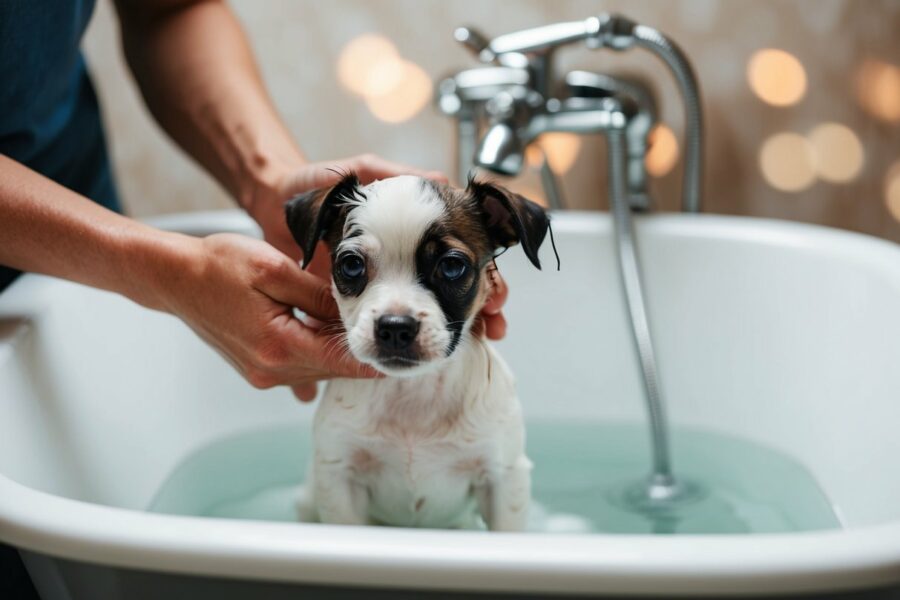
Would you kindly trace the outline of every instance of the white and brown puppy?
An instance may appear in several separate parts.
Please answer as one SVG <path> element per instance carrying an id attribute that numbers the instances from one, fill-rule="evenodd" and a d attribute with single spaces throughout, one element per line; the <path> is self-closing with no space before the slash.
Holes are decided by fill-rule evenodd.
<path id="1" fill-rule="evenodd" d="M 340 339 L 344 350 L 387 376 L 379 380 L 331 380 L 318 407 L 314 424 L 314 454 L 305 495 L 298 504 L 300 518 L 338 524 L 382 524 L 419 527 L 466 528 L 479 526 L 479 514 L 491 530 L 523 530 L 530 499 L 530 462 L 525 454 L 523 418 L 510 371 L 494 349 L 470 331 L 491 290 L 489 267 L 497 250 L 520 243 L 531 262 L 540 269 L 538 250 L 548 230 L 548 218 L 541 207 L 492 183 L 470 181 L 465 191 L 413 176 L 394 177 L 363 186 L 352 173 L 331 188 L 309 192 L 291 200 L 286 207 L 289 228 L 304 252 L 304 267 L 310 262 L 319 240 L 325 240 L 332 254 L 333 291 L 345 330 Z"/>

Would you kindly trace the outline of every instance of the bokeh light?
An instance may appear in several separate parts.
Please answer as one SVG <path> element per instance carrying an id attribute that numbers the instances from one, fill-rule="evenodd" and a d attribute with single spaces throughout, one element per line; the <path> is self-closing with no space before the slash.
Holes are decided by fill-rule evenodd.
<path id="1" fill-rule="evenodd" d="M 900 222 L 900 160 L 897 160 L 889 169 L 885 178 L 885 201 L 888 209 L 894 219 Z"/>
<path id="2" fill-rule="evenodd" d="M 529 167 L 539 167 L 542 163 L 545 157 L 543 150 L 538 144 L 529 144 L 525 150 L 525 160 Z"/>
<path id="3" fill-rule="evenodd" d="M 814 128 L 809 134 L 808 139 L 814 151 L 816 173 L 822 180 L 834 183 L 839 183 L 851 181 L 857 177 L 861 171 L 864 163 L 864 152 L 863 147 L 858 137 L 849 127 L 836 123 L 823 123 Z"/>
<path id="4" fill-rule="evenodd" d="M 512 191 L 548 209 L 549 205 L 542 188 L 518 182 L 510 182 L 509 187 Z"/>
<path id="5" fill-rule="evenodd" d="M 385 93 L 365 96 L 366 104 L 373 115 L 383 121 L 390 123 L 400 123 L 413 117 L 427 105 L 431 97 L 432 89 L 432 81 L 423 69 L 414 63 L 407 61 L 402 61 L 399 83 Z"/>
<path id="6" fill-rule="evenodd" d="M 747 73 L 748 82 L 755 94 L 766 103 L 776 106 L 789 106 L 797 103 L 803 98 L 807 87 L 807 79 L 805 70 L 801 62 L 793 55 L 785 51 L 777 49 L 762 49 L 753 54 L 748 62 Z"/>
<path id="7" fill-rule="evenodd" d="M 661 177 L 670 172 L 677 162 L 679 157 L 679 149 L 678 142 L 673 131 L 667 126 L 663 124 L 658 124 L 651 131 L 648 137 L 649 150 L 645 158 L 645 165 L 649 174 L 655 177 Z"/>
<path id="8" fill-rule="evenodd" d="M 890 123 L 900 123 L 900 67 L 879 60 L 869 59 L 864 61 L 859 70 L 856 81 L 856 92 L 858 101 L 863 108 L 873 116 Z"/>
<path id="9" fill-rule="evenodd" d="M 565 132 L 549 132 L 540 135 L 536 143 L 530 144 L 526 147 L 525 154 L 526 163 L 531 167 L 540 167 L 546 157 L 552 171 L 557 174 L 567 173 L 573 166 L 580 152 L 582 143 L 580 136 L 576 134 Z"/>
<path id="10" fill-rule="evenodd" d="M 816 176 L 816 172 L 814 148 L 805 137 L 795 133 L 784 132 L 773 135 L 764 142 L 759 155 L 759 166 L 764 177 L 769 184 L 779 190 L 793 192 L 804 190 L 814 183 Z"/>
<path id="11" fill-rule="evenodd" d="M 548 132 L 540 136 L 539 143 L 545 154 L 553 172 L 559 174 L 563 174 L 569 171 L 574 164 L 580 151 L 582 142 L 580 138 L 577 134 L 565 132 Z"/>
<path id="12" fill-rule="evenodd" d="M 395 46 L 386 37 L 369 33 L 353 39 L 341 50 L 337 66 L 338 78 L 344 87 L 363 98 L 370 111 L 376 118 L 389 123 L 400 123 L 413 117 L 428 104 L 432 93 L 432 83 L 426 72 L 413 62 L 403 59 Z"/>
<path id="13" fill-rule="evenodd" d="M 354 93 L 365 97 L 380 90 L 384 93 L 388 85 L 396 85 L 398 78 L 392 83 L 390 79 L 398 77 L 396 65 L 401 60 L 398 51 L 392 42 L 383 36 L 375 34 L 365 34 L 351 40 L 341 51 L 337 63 L 337 72 L 339 80 L 344 87 Z"/>

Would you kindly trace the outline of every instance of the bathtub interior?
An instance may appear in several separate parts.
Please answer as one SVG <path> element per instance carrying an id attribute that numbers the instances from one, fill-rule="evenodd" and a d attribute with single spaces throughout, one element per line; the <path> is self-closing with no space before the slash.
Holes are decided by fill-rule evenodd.
<path id="1" fill-rule="evenodd" d="M 893 368 L 900 353 L 900 269 L 895 248 L 853 236 L 814 230 L 802 236 L 785 227 L 710 217 L 693 218 L 649 217 L 639 223 L 652 321 L 656 335 L 663 383 L 673 424 L 746 438 L 794 457 L 812 473 L 846 527 L 864 527 L 900 519 L 900 479 L 889 477 L 900 449 L 894 425 L 900 421 L 900 370 Z M 285 389 L 255 391 L 177 319 L 142 308 L 115 295 L 48 278 L 29 275 L 0 297 L 0 330 L 6 355 L 0 358 L 0 474 L 32 488 L 73 499 L 143 511 L 172 470 L 193 451 L 233 433 L 308 422 L 315 407 L 298 404 Z M 497 346 L 515 373 L 528 420 L 642 421 L 643 404 L 606 218 L 566 214 L 557 218 L 555 232 L 563 269 L 557 273 L 550 248 L 542 249 L 543 271 L 535 271 L 517 248 L 498 261 L 513 291 L 508 304 L 509 336 Z"/>

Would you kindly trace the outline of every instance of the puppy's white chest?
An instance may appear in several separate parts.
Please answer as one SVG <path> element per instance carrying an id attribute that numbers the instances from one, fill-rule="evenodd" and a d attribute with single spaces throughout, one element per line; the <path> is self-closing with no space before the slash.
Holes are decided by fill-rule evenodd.
<path id="1" fill-rule="evenodd" d="M 404 526 L 471 527 L 476 523 L 474 490 L 484 483 L 487 471 L 495 466 L 499 459 L 490 447 L 461 444 L 455 440 L 428 440 L 419 438 L 374 440 L 362 437 L 354 441 L 351 459 L 352 477 L 367 490 L 370 500 L 369 512 L 372 519 L 378 522 Z"/>

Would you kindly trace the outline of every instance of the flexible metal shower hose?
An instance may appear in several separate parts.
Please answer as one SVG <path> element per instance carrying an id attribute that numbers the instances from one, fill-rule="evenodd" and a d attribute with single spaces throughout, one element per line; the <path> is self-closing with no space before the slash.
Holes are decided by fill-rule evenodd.
<path id="1" fill-rule="evenodd" d="M 659 31 L 643 25 L 636 25 L 632 32 L 635 45 L 642 47 L 654 53 L 664 61 L 672 72 L 681 90 L 685 106 L 685 157 L 682 193 L 683 211 L 688 212 L 699 212 L 701 208 L 702 189 L 703 129 L 702 108 L 699 87 L 695 74 L 683 51 L 678 46 Z"/>

